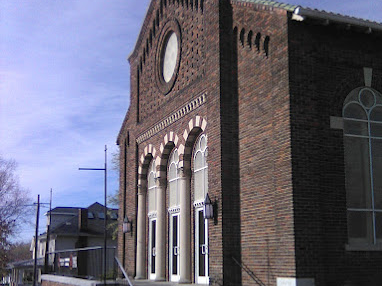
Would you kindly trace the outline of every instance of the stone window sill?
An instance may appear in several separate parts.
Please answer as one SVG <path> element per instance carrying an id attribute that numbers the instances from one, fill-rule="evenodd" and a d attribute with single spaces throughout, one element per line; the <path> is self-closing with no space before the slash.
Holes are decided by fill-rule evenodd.
<path id="1" fill-rule="evenodd" d="M 371 244 L 346 244 L 345 247 L 346 251 L 382 251 L 382 243 L 379 243 L 375 245 Z"/>

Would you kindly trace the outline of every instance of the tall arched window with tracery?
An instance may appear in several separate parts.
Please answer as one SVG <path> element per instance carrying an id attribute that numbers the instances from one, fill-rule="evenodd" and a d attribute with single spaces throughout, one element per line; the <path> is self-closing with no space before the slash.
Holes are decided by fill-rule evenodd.
<path id="1" fill-rule="evenodd" d="M 352 91 L 347 97 L 344 103 L 343 109 L 344 129 L 345 172 L 346 176 L 347 204 L 348 230 L 349 244 L 374 245 L 382 241 L 382 98 L 381 94 L 372 88 L 365 87 L 361 87 Z"/>
<path id="2" fill-rule="evenodd" d="M 196 202 L 200 201 L 204 201 L 206 195 L 208 191 L 208 174 L 207 155 L 208 151 L 207 144 L 207 138 L 203 133 L 198 139 L 195 146 L 194 155 L 194 195 L 194 201 Z"/>
<path id="3" fill-rule="evenodd" d="M 155 213 L 156 211 L 156 184 L 155 180 L 156 174 L 156 167 L 155 162 L 153 159 L 152 161 L 149 168 L 148 179 L 148 210 L 149 214 Z"/>
<path id="4" fill-rule="evenodd" d="M 156 264 L 155 266 L 156 258 L 156 225 L 157 200 L 156 174 L 156 169 L 155 160 L 153 159 L 149 166 L 149 170 L 147 180 L 148 202 L 149 231 L 149 237 L 148 258 L 149 256 L 148 263 L 148 274 L 150 279 L 156 279 Z"/>
<path id="5" fill-rule="evenodd" d="M 179 157 L 177 149 L 174 149 L 170 155 L 169 160 L 168 174 L 169 192 L 170 198 L 169 207 L 171 208 L 178 207 L 180 203 L 179 198 L 179 180 L 178 171 Z"/>
<path id="6" fill-rule="evenodd" d="M 170 280 L 175 282 L 179 281 L 180 276 L 179 269 L 180 265 L 179 256 L 179 234 L 180 236 L 179 228 L 180 224 L 179 213 L 180 198 L 179 177 L 178 171 L 179 165 L 179 157 L 178 150 L 175 148 L 171 153 L 169 158 L 168 165 L 167 175 L 168 179 L 169 201 L 169 272 Z"/>
<path id="7" fill-rule="evenodd" d="M 209 271 L 208 267 L 209 263 L 208 246 L 208 220 L 204 218 L 203 207 L 204 200 L 208 192 L 208 170 L 207 157 L 208 153 L 207 136 L 204 134 L 200 135 L 195 144 L 193 159 L 193 171 L 194 193 L 195 219 L 195 281 L 199 284 L 209 284 Z"/>

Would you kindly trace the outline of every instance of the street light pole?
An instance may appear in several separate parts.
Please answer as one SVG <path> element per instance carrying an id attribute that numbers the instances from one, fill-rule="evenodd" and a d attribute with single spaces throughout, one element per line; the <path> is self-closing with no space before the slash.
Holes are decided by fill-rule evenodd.
<path id="1" fill-rule="evenodd" d="M 37 265 L 38 257 L 38 235 L 39 221 L 40 203 L 40 195 L 38 195 L 37 200 L 36 220 L 35 238 L 34 253 L 34 258 L 33 277 L 33 286 L 37 286 L 38 282 L 37 283 L 38 277 L 38 263 Z"/>
<path id="2" fill-rule="evenodd" d="M 106 285 L 106 268 L 107 262 L 106 264 L 107 258 L 107 145 L 105 145 L 105 157 L 104 168 L 79 168 L 79 170 L 99 170 L 104 171 L 104 244 L 103 259 L 104 265 L 103 270 L 104 285 Z"/>

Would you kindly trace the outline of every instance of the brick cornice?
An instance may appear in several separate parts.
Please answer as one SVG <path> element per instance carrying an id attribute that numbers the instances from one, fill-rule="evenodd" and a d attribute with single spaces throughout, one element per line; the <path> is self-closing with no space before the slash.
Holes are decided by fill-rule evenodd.
<path id="1" fill-rule="evenodd" d="M 206 101 L 207 92 L 203 92 L 202 94 L 191 101 L 176 111 L 174 112 L 169 116 L 159 122 L 152 127 L 142 133 L 137 137 L 136 142 L 139 144 L 143 142 L 164 129 L 177 121 L 185 116 L 205 103 Z"/>

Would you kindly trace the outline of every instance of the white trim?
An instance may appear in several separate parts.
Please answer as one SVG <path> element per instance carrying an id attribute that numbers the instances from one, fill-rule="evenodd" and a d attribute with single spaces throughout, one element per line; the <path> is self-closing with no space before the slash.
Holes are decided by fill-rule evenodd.
<path id="1" fill-rule="evenodd" d="M 180 213 L 171 213 L 170 217 L 169 228 L 169 253 L 168 251 L 169 259 L 169 268 L 168 266 L 169 274 L 169 280 L 172 282 L 178 282 L 180 279 L 180 258 L 179 254 L 180 244 Z M 177 248 L 178 252 L 177 257 L 177 275 L 173 275 L 172 272 L 173 268 L 172 270 L 173 260 L 172 261 L 173 253 L 173 243 L 172 239 L 173 235 L 172 236 L 173 224 L 173 217 L 177 216 L 178 217 L 177 222 L 177 240 L 178 244 Z"/>
<path id="2" fill-rule="evenodd" d="M 195 201 L 193 204 L 195 208 L 199 208 L 204 206 L 204 201 L 202 200 L 197 200 L 199 201 Z"/>
<path id="3" fill-rule="evenodd" d="M 277 286 L 314 286 L 315 284 L 314 278 L 285 278 L 277 277 Z"/>
<path id="4" fill-rule="evenodd" d="M 149 221 L 149 225 L 148 250 L 148 276 L 150 280 L 155 280 L 156 278 L 156 264 L 155 267 L 155 273 L 151 273 L 151 259 L 152 251 L 151 253 L 152 245 L 152 222 L 155 221 L 156 223 L 156 231 L 157 233 L 157 222 L 156 218 L 150 218 Z M 155 259 L 155 264 L 156 262 L 156 257 Z M 156 237 L 156 233 L 155 234 Z"/>
<path id="5" fill-rule="evenodd" d="M 148 213 L 148 218 L 151 219 L 158 217 L 157 216 L 157 212 L 155 211 L 153 212 Z"/>
<path id="6" fill-rule="evenodd" d="M 170 214 L 179 213 L 180 211 L 180 206 L 175 206 L 170 208 L 169 207 L 168 212 Z"/>
<path id="7" fill-rule="evenodd" d="M 199 268 L 198 270 L 199 264 L 199 212 L 203 212 L 203 208 L 196 208 L 195 211 L 195 254 L 194 252 L 195 260 L 195 283 L 200 284 L 204 284 L 209 285 L 209 253 L 208 255 L 209 249 L 209 239 L 208 224 L 208 220 L 203 218 L 204 220 L 205 230 L 205 241 L 204 248 L 206 252 L 205 257 L 205 276 L 199 276 Z"/>

